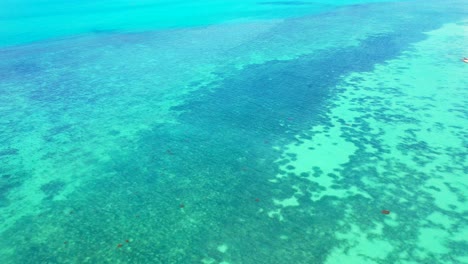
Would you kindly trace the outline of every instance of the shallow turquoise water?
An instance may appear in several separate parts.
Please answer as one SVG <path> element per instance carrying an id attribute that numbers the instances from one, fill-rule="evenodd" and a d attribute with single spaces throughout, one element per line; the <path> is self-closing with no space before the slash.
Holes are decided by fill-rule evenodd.
<path id="1" fill-rule="evenodd" d="M 459 59 L 467 55 L 468 14 L 461 1 L 392 2 L 336 1 L 331 5 L 325 2 L 279 1 L 203 2 L 190 5 L 182 1 L 150 2 L 24 2 L 24 8 L 2 9 L 1 18 L 9 24 L 1 29 L 0 70 L 0 228 L 0 263 L 456 263 L 468 263 L 466 183 L 467 93 L 466 65 Z"/>
<path id="2" fill-rule="evenodd" d="M 291 17 L 324 12 L 343 6 L 368 2 L 380 2 L 376 1 L 349 0 L 343 1 L 288 1 L 227 0 L 227 1 L 208 0 L 191 2 L 170 0 L 160 1 L 147 0 L 141 1 L 122 0 L 118 1 L 92 1 L 88 0 L 82 1 L 5 0 L 0 3 L 0 45 L 11 45 L 52 38 L 66 37 L 81 34 L 90 34 L 144 31 L 158 29 L 178 28 L 263 19 Z"/>

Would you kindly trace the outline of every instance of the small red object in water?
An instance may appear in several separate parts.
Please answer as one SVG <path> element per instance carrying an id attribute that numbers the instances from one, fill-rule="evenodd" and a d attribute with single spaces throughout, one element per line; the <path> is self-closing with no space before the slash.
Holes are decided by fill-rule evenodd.
<path id="1" fill-rule="evenodd" d="M 259 202 L 260 201 L 258 197 L 257 199 L 256 197 L 255 202 Z"/>
<path id="2" fill-rule="evenodd" d="M 382 210 L 381 213 L 386 215 L 390 214 L 390 211 L 388 210 Z"/>
<path id="3" fill-rule="evenodd" d="M 184 208 L 186 206 L 184 204 L 180 204 L 179 206 L 180 208 Z"/>
<path id="4" fill-rule="evenodd" d="M 119 243 L 117 246 L 117 248 L 121 248 L 123 245 Z"/>
<path id="5" fill-rule="evenodd" d="M 127 240 L 124 241 L 127 243 L 129 243 L 130 242 L 128 238 Z"/>

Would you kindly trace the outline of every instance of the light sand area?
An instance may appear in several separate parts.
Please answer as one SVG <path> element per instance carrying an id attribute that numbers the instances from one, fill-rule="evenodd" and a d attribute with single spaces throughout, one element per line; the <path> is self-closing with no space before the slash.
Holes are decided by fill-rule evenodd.
<path id="1" fill-rule="evenodd" d="M 286 146 L 287 151 L 284 156 L 284 158 L 277 161 L 280 162 L 287 158 L 288 154 L 293 154 L 296 160 L 291 160 L 286 164 L 279 167 L 284 171 L 300 175 L 304 173 L 308 174 L 307 179 L 314 182 L 318 183 L 328 191 L 321 193 L 315 193 L 312 198 L 317 201 L 324 195 L 329 195 L 346 197 L 346 194 L 351 190 L 330 189 L 334 182 L 333 178 L 326 175 L 333 172 L 343 164 L 349 162 L 349 156 L 353 154 L 356 148 L 351 142 L 347 142 L 341 135 L 341 124 L 336 123 L 336 126 L 325 130 L 323 126 L 314 127 L 311 131 L 313 135 L 312 141 L 298 138 L 299 143 L 296 142 Z M 289 177 L 285 174 L 279 174 L 277 178 Z M 320 173 L 314 172 L 315 168 L 319 169 Z M 272 178 L 271 182 L 278 182 Z M 317 177 L 318 173 L 322 176 Z M 351 193 L 355 194 L 357 190 Z"/>
<path id="2" fill-rule="evenodd" d="M 441 28 L 427 33 L 427 39 L 414 45 L 412 50 L 405 52 L 400 56 L 381 65 L 376 65 L 372 72 L 354 73 L 346 77 L 339 89 L 345 88 L 333 102 L 328 115 L 332 121 L 333 127 L 320 126 L 310 129 L 311 140 L 301 138 L 287 146 L 282 159 L 277 161 L 288 174 L 279 174 L 271 182 L 280 182 L 283 177 L 295 177 L 309 173 L 307 179 L 324 187 L 323 191 L 316 191 L 309 196 L 315 201 L 327 196 L 335 196 L 343 200 L 359 194 L 367 198 L 375 195 L 353 185 L 347 189 L 331 188 L 336 183 L 346 181 L 346 172 L 339 170 L 359 149 L 376 156 L 374 164 L 368 164 L 369 168 L 375 168 L 379 175 L 385 175 L 386 185 L 382 180 L 371 175 L 361 175 L 360 180 L 369 190 L 402 190 L 410 197 L 417 193 L 424 193 L 414 201 L 409 201 L 405 194 L 399 201 L 413 202 L 422 208 L 433 208 L 434 212 L 424 219 L 414 219 L 415 227 L 419 233 L 418 242 L 386 240 L 379 232 L 383 225 L 400 226 L 398 212 L 392 212 L 384 222 L 376 224 L 374 231 L 363 231 L 353 224 L 354 218 L 348 215 L 344 224 L 352 226 L 348 232 L 335 234 L 345 242 L 343 246 L 335 248 L 325 263 L 376 263 L 385 259 L 390 253 L 399 251 L 399 263 L 418 263 L 422 260 L 432 259 L 436 263 L 443 263 L 449 258 L 458 263 L 467 262 L 468 256 L 448 256 L 451 249 L 449 242 L 466 242 L 468 227 L 460 224 L 461 219 L 455 219 L 442 213 L 461 214 L 468 209 L 464 196 L 468 191 L 468 185 L 463 181 L 464 171 L 468 165 L 463 157 L 466 153 L 464 146 L 468 124 L 466 113 L 468 80 L 466 76 L 467 67 L 459 60 L 467 53 L 468 27 L 465 23 L 447 24 Z M 357 144 L 347 138 L 354 133 L 368 134 L 367 138 L 377 140 L 386 152 L 381 153 L 369 143 Z M 283 204 L 272 211 L 272 215 L 280 214 Z M 314 177 L 314 170 L 317 166 L 322 172 L 319 177 Z M 418 178 L 416 186 L 411 178 Z"/>

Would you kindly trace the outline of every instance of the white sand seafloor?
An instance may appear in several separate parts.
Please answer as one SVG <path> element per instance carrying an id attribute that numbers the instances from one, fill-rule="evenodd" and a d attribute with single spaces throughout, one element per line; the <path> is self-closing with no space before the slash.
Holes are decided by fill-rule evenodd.
<path id="1" fill-rule="evenodd" d="M 335 125 L 323 133 L 323 127 L 311 128 L 312 140 L 301 139 L 301 143 L 294 142 L 287 146 L 284 157 L 289 163 L 282 163 L 282 169 L 297 175 L 308 172 L 314 167 L 320 167 L 324 173 L 317 177 L 308 176 L 309 180 L 317 183 L 324 187 L 323 191 L 311 195 L 312 199 L 317 200 L 326 196 L 334 196 L 344 199 L 358 194 L 368 198 L 372 196 L 363 189 L 353 185 L 348 189 L 333 189 L 331 185 L 347 176 L 339 172 L 340 167 L 354 154 L 358 147 L 344 137 L 344 129 L 360 130 L 362 122 L 369 125 L 361 133 L 368 133 L 369 137 L 376 138 L 386 147 L 387 153 L 379 153 L 370 145 L 365 145 L 366 151 L 380 157 L 373 165 L 379 174 L 384 174 L 388 182 L 385 184 L 371 176 L 362 175 L 360 179 L 364 184 L 385 192 L 386 189 L 402 188 L 391 183 L 397 183 L 402 179 L 413 175 L 405 173 L 397 174 L 385 174 L 387 170 L 393 166 L 406 166 L 426 175 L 427 179 L 420 182 L 418 186 L 407 186 L 406 192 L 416 194 L 421 191 L 430 195 L 431 200 L 423 199 L 414 201 L 414 203 L 426 203 L 429 208 L 433 207 L 462 214 L 467 212 L 468 204 L 459 194 L 468 193 L 464 169 L 468 165 L 463 157 L 457 157 L 455 153 L 465 153 L 466 129 L 468 122 L 462 110 L 468 103 L 468 66 L 459 60 L 468 53 L 468 26 L 466 22 L 455 24 L 447 24 L 439 29 L 427 33 L 428 39 L 418 43 L 398 57 L 376 66 L 372 72 L 356 73 L 346 76 L 339 88 L 345 90 L 333 99 L 328 115 Z M 395 208 L 376 208 L 377 214 L 380 209 L 391 209 L 391 214 L 376 225 L 372 232 L 361 230 L 353 223 L 355 216 L 346 216 L 351 227 L 347 232 L 336 234 L 340 239 L 347 242 L 340 247 L 335 248 L 327 259 L 326 264 L 343 263 L 376 263 L 385 259 L 388 253 L 402 247 L 402 244 L 395 244 L 386 240 L 382 233 L 384 225 L 399 226 L 400 211 L 406 210 L 394 204 Z M 468 227 L 465 222 L 460 223 L 435 210 L 429 217 L 415 220 L 418 224 L 419 239 L 416 248 L 402 250 L 399 263 L 418 263 L 408 257 L 408 252 L 413 249 L 419 257 L 436 256 L 435 263 L 449 263 L 436 257 L 448 252 L 449 242 L 464 242 L 468 236 Z M 403 152 L 398 145 L 406 142 L 409 130 L 418 142 L 425 142 L 427 151 L 435 151 L 435 156 L 421 157 L 419 151 Z M 417 120 L 401 120 L 393 122 L 386 119 L 379 119 L 383 106 L 386 114 L 413 117 Z M 468 254 L 451 260 L 450 263 L 468 263 Z M 289 160 L 287 154 L 295 154 L 296 160 Z M 295 177 L 279 173 L 278 178 Z M 427 222 L 439 227 L 424 227 Z M 338 178 L 331 178 L 327 173 L 334 173 Z M 415 160 L 421 160 L 427 164 L 423 166 Z"/>

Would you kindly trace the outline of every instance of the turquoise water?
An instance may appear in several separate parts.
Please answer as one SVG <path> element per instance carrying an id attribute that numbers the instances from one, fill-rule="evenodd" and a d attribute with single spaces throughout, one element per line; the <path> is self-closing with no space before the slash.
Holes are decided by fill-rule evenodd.
<path id="1" fill-rule="evenodd" d="M 0 5 L 0 62 L 0 204 L 0 263 L 409 263 L 468 263 L 467 186 L 467 65 L 459 59 L 468 56 L 468 11 L 462 1 L 333 1 L 205 1 L 193 4 L 182 1 L 123 1 L 79 2 L 3 1 Z"/>
<path id="2" fill-rule="evenodd" d="M 368 2 L 379 2 L 379 0 L 369 1 L 357 0 L 335 1 L 284 1 L 230 0 L 221 1 L 215 0 L 193 1 L 184 1 L 166 0 L 162 1 L 146 0 L 132 1 L 126 0 L 112 1 L 108 0 L 94 1 L 87 0 L 79 1 L 7 0 L 0 2 L 0 45 L 12 45 L 52 38 L 68 37 L 80 34 L 100 34 L 107 33 L 145 31 L 160 29 L 179 28 L 254 20 L 291 17 L 325 12 L 344 5 L 358 4 Z"/>

